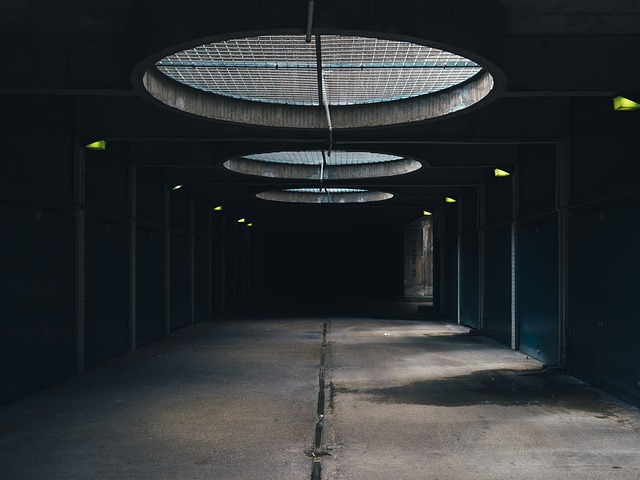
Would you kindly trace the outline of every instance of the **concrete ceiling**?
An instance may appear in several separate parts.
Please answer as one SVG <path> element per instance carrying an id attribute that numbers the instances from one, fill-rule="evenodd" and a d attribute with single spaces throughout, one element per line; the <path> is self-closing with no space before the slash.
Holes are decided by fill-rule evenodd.
<path id="1" fill-rule="evenodd" d="M 640 2 L 633 0 L 501 0 L 507 20 L 503 67 L 506 77 L 506 89 L 496 101 L 473 112 L 437 121 L 370 129 L 336 131 L 334 148 L 359 148 L 407 155 L 428 161 L 432 166 L 406 176 L 356 182 L 395 192 L 396 200 L 370 207 L 387 219 L 406 222 L 421 206 L 438 205 L 444 192 L 462 192 L 483 182 L 492 166 L 509 167 L 518 161 L 518 145 L 555 142 L 573 136 L 589 136 L 594 129 L 609 136 L 633 135 L 640 125 L 640 115 L 622 120 L 611 112 L 611 97 L 620 93 L 632 94 L 640 91 Z M 254 199 L 253 194 L 272 187 L 293 186 L 293 182 L 244 176 L 224 171 L 220 163 L 232 155 L 267 149 L 321 147 L 326 143 L 326 132 L 241 126 L 189 117 L 161 108 L 142 99 L 132 86 L 131 73 L 138 60 L 132 50 L 132 42 L 138 33 L 133 18 L 140 18 L 142 1 L 126 0 L 0 0 L 0 38 L 3 51 L 3 72 L 0 76 L 0 95 L 13 101 L 23 95 L 72 97 L 79 138 L 106 138 L 112 143 L 127 143 L 130 153 L 127 158 L 141 166 L 165 166 L 169 181 L 188 185 L 197 195 L 209 197 L 216 202 L 227 201 L 260 211 L 265 218 L 276 218 L 283 207 Z M 155 9 L 170 12 L 177 8 L 174 1 L 160 0 L 153 3 Z M 187 0 L 179 5 L 192 8 L 207 1 Z"/>

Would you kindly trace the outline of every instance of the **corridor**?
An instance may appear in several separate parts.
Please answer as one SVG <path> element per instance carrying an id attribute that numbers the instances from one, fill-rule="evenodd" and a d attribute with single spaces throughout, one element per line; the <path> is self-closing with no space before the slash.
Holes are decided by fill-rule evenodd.
<path id="1" fill-rule="evenodd" d="M 33 479 L 253 479 L 299 480 L 312 478 L 356 480 L 407 479 L 640 479 L 640 411 L 568 376 L 544 372 L 539 362 L 457 325 L 411 319 L 337 316 L 327 318 L 240 319 L 196 324 L 1 408 L 0 413 L 0 477 L 4 480 Z"/>

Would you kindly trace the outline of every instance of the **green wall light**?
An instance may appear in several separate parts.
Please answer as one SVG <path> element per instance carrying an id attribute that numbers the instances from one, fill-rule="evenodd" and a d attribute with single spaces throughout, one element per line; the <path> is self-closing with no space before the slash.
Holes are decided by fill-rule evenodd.
<path id="1" fill-rule="evenodd" d="M 640 104 L 630 99 L 620 96 L 613 98 L 614 111 L 631 111 L 635 110 L 640 109 Z"/>
<path id="2" fill-rule="evenodd" d="M 101 139 L 85 145 L 85 148 L 89 150 L 106 150 L 106 141 L 107 140 Z"/>

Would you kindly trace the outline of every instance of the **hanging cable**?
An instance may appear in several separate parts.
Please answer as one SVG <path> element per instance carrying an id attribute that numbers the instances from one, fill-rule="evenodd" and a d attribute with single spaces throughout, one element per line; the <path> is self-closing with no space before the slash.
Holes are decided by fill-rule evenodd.
<path id="1" fill-rule="evenodd" d="M 319 106 L 324 108 L 324 110 L 327 122 L 329 135 L 328 156 L 331 156 L 331 154 L 333 143 L 333 130 L 329 108 L 329 101 L 327 93 L 324 73 L 322 65 L 322 51 L 321 38 L 320 34 L 315 36 L 316 42 L 316 51 L 317 71 L 318 93 Z"/>
<path id="2" fill-rule="evenodd" d="M 323 149 L 322 154 L 322 156 L 323 160 L 320 166 L 320 192 L 321 192 L 323 187 L 324 173 L 324 168 L 326 164 L 326 159 L 325 154 Z"/>
<path id="3" fill-rule="evenodd" d="M 331 201 L 331 197 L 328 189 L 324 186 L 323 182 L 324 178 L 324 173 L 325 167 L 328 167 L 327 158 L 324 150 L 321 151 L 322 155 L 321 171 L 320 182 L 320 186 L 319 193 L 321 194 L 323 189 L 327 197 L 327 203 L 332 203 Z"/>
<path id="4" fill-rule="evenodd" d="M 327 99 L 326 88 L 326 82 L 324 81 L 322 82 L 323 94 L 323 102 L 325 109 L 328 127 L 329 139 L 328 152 L 328 156 L 331 156 L 331 154 L 333 143 L 333 131 L 331 118 L 329 108 L 329 104 Z"/>
<path id="5" fill-rule="evenodd" d="M 314 6 L 315 0 L 309 0 L 308 2 L 307 23 L 306 34 L 305 39 L 306 43 L 310 43 L 311 41 L 312 30 L 313 26 Z"/>

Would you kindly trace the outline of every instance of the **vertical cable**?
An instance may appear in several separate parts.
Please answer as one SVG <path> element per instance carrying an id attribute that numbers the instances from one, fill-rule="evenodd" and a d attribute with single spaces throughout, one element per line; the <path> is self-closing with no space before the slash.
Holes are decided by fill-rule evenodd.
<path id="1" fill-rule="evenodd" d="M 333 131 L 329 107 L 329 101 L 327 96 L 326 85 L 322 64 L 322 49 L 321 38 L 320 34 L 315 36 L 316 42 L 316 52 L 317 72 L 318 90 L 319 106 L 324 107 L 325 116 L 327 121 L 329 137 L 328 156 L 331 156 L 333 141 Z"/>
<path id="2" fill-rule="evenodd" d="M 309 0 L 308 3 L 307 21 L 306 34 L 305 39 L 306 43 L 311 43 L 311 38 L 313 26 L 314 6 L 315 0 Z"/>

